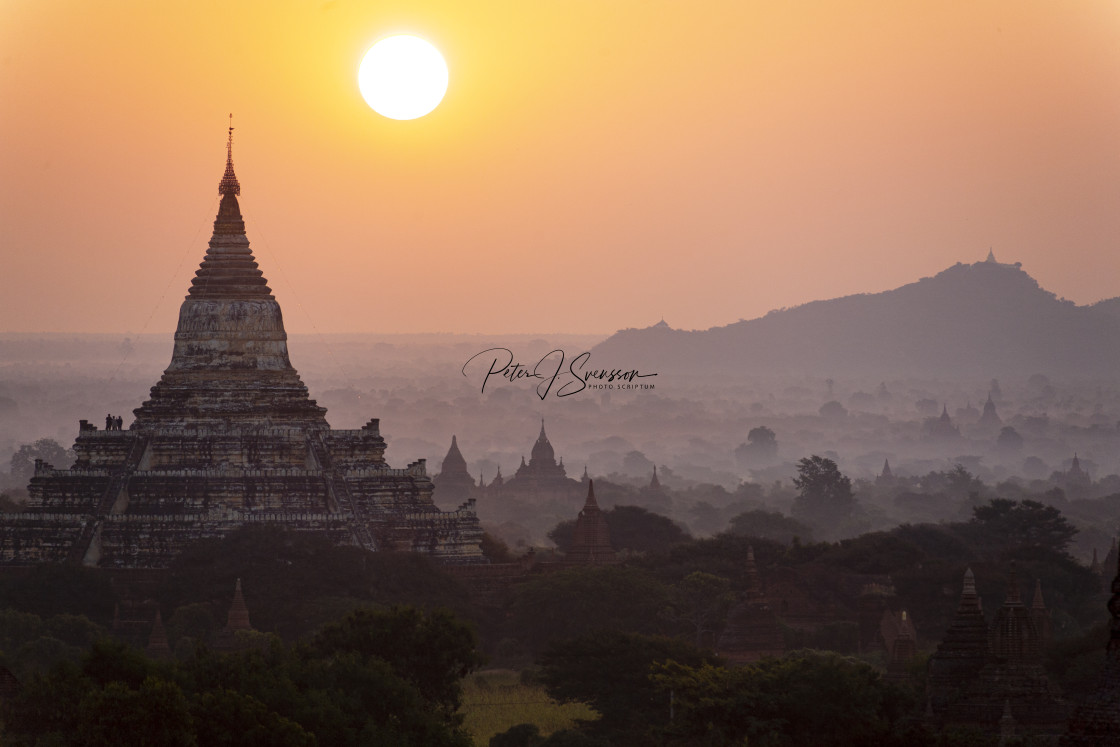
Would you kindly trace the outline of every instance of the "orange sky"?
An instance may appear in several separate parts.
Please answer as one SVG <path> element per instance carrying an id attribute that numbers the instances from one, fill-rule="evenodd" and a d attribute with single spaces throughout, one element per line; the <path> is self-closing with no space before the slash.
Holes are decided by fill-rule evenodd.
<path id="1" fill-rule="evenodd" d="M 1115 0 L 910 1 L 450 0 L 235 1 L 0 0 L 0 331 L 168 332 L 209 237 L 224 160 L 227 113 L 234 112 L 236 164 L 251 244 L 294 332 L 604 332 L 666 320 L 677 328 L 707 328 L 819 298 L 888 289 L 964 261 L 980 261 L 991 245 L 1000 261 L 1019 261 L 1044 287 L 1081 304 L 1120 294 L 1120 6 Z M 367 107 L 356 88 L 356 68 L 365 49 L 381 36 L 403 32 L 424 36 L 443 50 L 451 75 L 447 98 L 431 115 L 408 123 L 383 119 Z"/>

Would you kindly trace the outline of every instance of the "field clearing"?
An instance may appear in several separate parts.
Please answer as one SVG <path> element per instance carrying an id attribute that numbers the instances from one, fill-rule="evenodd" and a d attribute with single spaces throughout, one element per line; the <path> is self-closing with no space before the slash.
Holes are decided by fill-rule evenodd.
<path id="1" fill-rule="evenodd" d="M 463 681 L 463 705 L 460 711 L 464 716 L 464 727 L 473 737 L 476 747 L 486 747 L 491 737 L 521 723 L 534 723 L 545 736 L 557 731 L 575 726 L 576 720 L 595 720 L 599 715 L 588 706 L 580 703 L 560 704 L 549 698 L 543 686 L 523 684 L 518 673 L 510 670 L 488 670 L 472 674 Z"/>

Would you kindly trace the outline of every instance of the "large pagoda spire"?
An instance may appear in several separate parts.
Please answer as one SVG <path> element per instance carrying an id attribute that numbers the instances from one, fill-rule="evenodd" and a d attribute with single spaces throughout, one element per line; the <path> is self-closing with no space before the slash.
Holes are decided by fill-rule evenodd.
<path id="1" fill-rule="evenodd" d="M 208 247 L 180 309 L 172 361 L 142 407 L 135 411 L 137 427 L 219 421 L 229 426 L 250 425 L 254 427 L 300 423 L 325 428 L 324 409 L 315 404 L 290 362 L 281 310 L 252 254 L 238 202 L 240 186 L 232 163 L 232 123 L 227 134 L 227 160 L 218 189 L 221 199 Z"/>
<path id="2" fill-rule="evenodd" d="M 251 252 L 237 198 L 241 190 L 234 169 L 232 155 L 232 138 L 233 128 L 231 124 L 227 141 L 227 162 L 218 189 L 221 199 L 208 249 L 189 290 L 191 296 L 207 298 L 272 299 L 271 291 Z"/>

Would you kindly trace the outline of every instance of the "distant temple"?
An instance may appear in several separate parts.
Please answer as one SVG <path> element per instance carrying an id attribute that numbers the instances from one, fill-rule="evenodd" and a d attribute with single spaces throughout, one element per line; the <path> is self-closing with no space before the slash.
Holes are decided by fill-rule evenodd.
<path id="1" fill-rule="evenodd" d="M 1045 674 L 1043 662 L 1050 635 L 1050 617 L 1042 598 L 1040 582 L 1036 582 L 1034 599 L 1029 609 L 1023 602 L 1013 566 L 1008 576 L 1006 600 L 998 610 L 990 627 L 985 623 L 971 570 L 966 572 L 963 592 L 956 616 L 929 664 L 930 709 L 934 718 L 943 725 L 978 728 L 991 734 L 1017 733 L 1053 737 L 1063 733 L 1071 706 Z"/>
<path id="2" fill-rule="evenodd" d="M 606 517 L 599 507 L 595 497 L 593 481 L 589 479 L 587 497 L 583 508 L 578 514 L 573 534 L 572 545 L 565 555 L 564 562 L 575 564 L 611 564 L 619 562 L 612 545 L 609 528 Z"/>
<path id="3" fill-rule="evenodd" d="M 954 425 L 945 405 L 943 405 L 943 411 L 940 417 L 936 419 L 929 419 L 926 424 L 927 433 L 931 439 L 939 441 L 954 441 L 960 439 L 961 435 L 959 429 Z"/>
<path id="4" fill-rule="evenodd" d="M 1107 607 L 1111 619 L 1109 637 L 1105 649 L 1105 661 L 1094 690 L 1077 705 L 1069 720 L 1067 732 L 1060 743 L 1063 747 L 1107 747 L 1120 744 L 1120 566 L 1112 565 L 1115 575 L 1111 583 L 1111 594 Z"/>
<path id="5" fill-rule="evenodd" d="M 532 499 L 558 499 L 563 500 L 578 496 L 581 489 L 581 482 L 567 477 L 562 459 L 557 463 L 554 450 L 546 434 L 542 419 L 540 433 L 531 450 L 530 459 L 527 463 L 524 458 L 512 478 L 506 480 L 503 486 L 504 493 Z"/>
<path id="6" fill-rule="evenodd" d="M 717 643 L 716 650 L 719 655 L 735 665 L 754 662 L 766 657 L 779 657 L 786 651 L 782 626 L 763 590 L 758 573 L 753 548 L 749 546 L 745 571 L 747 585 L 738 602 L 729 612 L 726 623 Z"/>
<path id="7" fill-rule="evenodd" d="M 977 428 L 995 433 L 1002 425 L 1002 420 L 996 410 L 995 404 L 990 393 L 989 393 L 980 418 L 977 423 Z"/>
<path id="8" fill-rule="evenodd" d="M 562 459 L 557 461 L 554 449 L 549 440 L 542 420 L 539 434 L 532 447 L 528 462 L 524 458 L 512 477 L 503 478 L 500 467 L 488 485 L 481 478 L 476 482 L 469 472 L 455 435 L 439 472 L 433 480 L 438 500 L 444 505 L 471 500 L 485 500 L 494 505 L 501 503 L 506 505 L 519 503 L 537 507 L 552 500 L 554 506 L 569 504 L 586 493 L 586 468 L 582 481 L 568 477 Z"/>
<path id="9" fill-rule="evenodd" d="M 476 498 L 477 485 L 467 469 L 467 464 L 458 447 L 457 440 L 453 434 L 450 448 L 441 465 L 439 474 L 433 478 L 435 489 L 441 501 L 444 505 L 464 502 Z M 496 478 L 500 480 L 500 471 Z"/>
<path id="10" fill-rule="evenodd" d="M 441 512 L 432 501 L 433 486 L 422 459 L 395 470 L 383 459 L 386 446 L 376 418 L 357 430 L 333 430 L 289 360 L 281 310 L 251 252 L 237 198 L 241 190 L 232 164 L 232 126 L 225 170 L 219 186 L 221 199 L 210 244 L 180 310 L 171 362 L 126 430 L 118 417 L 106 417 L 106 431 L 82 420 L 74 447 L 77 461 L 66 470 L 38 460 L 29 488 L 31 502 L 26 513 L 4 515 L 0 521 L 0 564 L 20 565 L 62 561 L 111 568 L 165 568 L 185 546 L 199 539 L 218 537 L 247 524 L 271 521 L 373 550 L 397 550 L 423 553 L 451 563 L 485 562 L 479 546 L 482 534 L 472 500 L 451 512 Z"/>

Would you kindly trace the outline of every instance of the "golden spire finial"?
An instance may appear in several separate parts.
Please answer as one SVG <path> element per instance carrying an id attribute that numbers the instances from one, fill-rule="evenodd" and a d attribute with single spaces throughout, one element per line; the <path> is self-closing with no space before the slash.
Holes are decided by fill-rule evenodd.
<path id="1" fill-rule="evenodd" d="M 234 171 L 232 160 L 232 135 L 233 131 L 232 112 L 229 116 L 230 120 L 230 124 L 228 129 L 227 148 L 227 162 L 225 171 L 219 186 L 219 193 L 223 195 L 240 195 L 240 187 Z"/>

